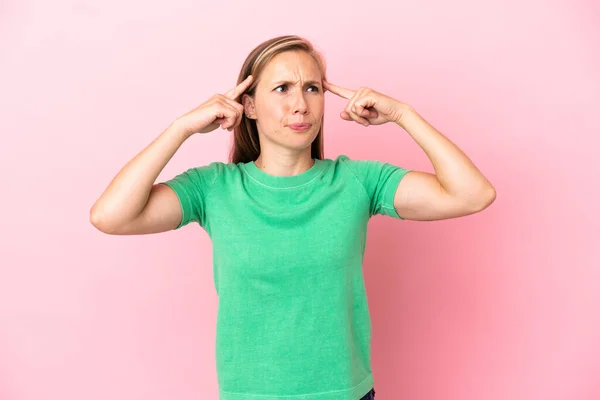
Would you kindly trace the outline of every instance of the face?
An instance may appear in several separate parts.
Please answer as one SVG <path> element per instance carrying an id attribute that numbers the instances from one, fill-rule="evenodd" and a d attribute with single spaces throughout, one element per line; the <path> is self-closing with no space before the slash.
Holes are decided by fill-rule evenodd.
<path id="1" fill-rule="evenodd" d="M 276 146 L 294 150 L 300 150 L 309 149 L 319 131 L 324 110 L 324 99 L 321 70 L 313 57 L 302 51 L 288 51 L 277 55 L 268 64 L 259 77 L 254 97 L 244 96 L 244 103 L 248 117 L 256 120 L 262 149 L 266 146 Z"/>

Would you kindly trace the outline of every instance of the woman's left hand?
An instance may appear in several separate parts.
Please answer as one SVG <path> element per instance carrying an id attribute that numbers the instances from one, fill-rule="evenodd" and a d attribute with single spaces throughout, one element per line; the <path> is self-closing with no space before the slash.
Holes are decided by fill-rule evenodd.
<path id="1" fill-rule="evenodd" d="M 341 97 L 349 100 L 344 110 L 340 115 L 342 119 L 349 121 L 354 121 L 365 126 L 374 125 L 380 125 L 389 122 L 400 123 L 403 113 L 409 109 L 409 106 L 394 99 L 369 88 L 361 87 L 356 91 L 337 86 L 325 81 L 323 83 L 325 89 Z"/>

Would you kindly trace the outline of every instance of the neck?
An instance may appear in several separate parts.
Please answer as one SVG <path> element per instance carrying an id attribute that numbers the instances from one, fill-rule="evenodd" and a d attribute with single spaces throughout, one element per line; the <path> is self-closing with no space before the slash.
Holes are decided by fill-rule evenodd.
<path id="1" fill-rule="evenodd" d="M 265 159 L 261 154 L 254 163 L 262 171 L 275 176 L 291 176 L 300 174 L 308 170 L 315 164 L 315 160 L 311 158 L 293 159 Z"/>

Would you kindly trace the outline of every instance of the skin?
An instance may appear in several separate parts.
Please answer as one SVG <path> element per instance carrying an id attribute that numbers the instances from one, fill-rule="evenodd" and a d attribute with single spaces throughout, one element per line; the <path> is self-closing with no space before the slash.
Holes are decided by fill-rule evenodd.
<path id="1" fill-rule="evenodd" d="M 266 173 L 277 176 L 287 176 L 299 174 L 310 168 L 315 163 L 311 156 L 311 145 L 319 131 L 324 109 L 324 94 L 321 71 L 316 61 L 308 54 L 298 51 L 289 51 L 276 55 L 264 69 L 259 78 L 254 96 L 244 95 L 242 100 L 246 114 L 249 118 L 256 120 L 262 152 L 254 163 Z M 289 124 L 307 122 L 312 125 L 307 131 L 297 132 L 288 127 Z"/>
<path id="2" fill-rule="evenodd" d="M 311 157 L 310 147 L 318 132 L 324 109 L 324 92 L 328 91 L 348 101 L 340 116 L 343 120 L 360 124 L 365 127 L 392 123 L 407 132 L 423 150 L 431 161 L 435 173 L 411 171 L 402 179 L 395 192 L 394 207 L 403 219 L 429 221 L 460 217 L 479 212 L 486 208 L 496 199 L 495 189 L 464 152 L 422 117 L 409 105 L 370 88 L 362 87 L 356 90 L 348 89 L 323 80 L 317 63 L 311 56 L 303 52 L 294 51 L 280 54 L 271 61 L 260 77 L 254 98 L 244 94 L 242 100 L 247 116 L 256 120 L 261 144 L 261 153 L 255 163 L 266 173 L 277 176 L 287 176 L 299 174 L 310 168 L 314 163 Z M 290 129 L 287 125 L 296 122 L 308 122 L 313 124 L 308 131 L 299 133 Z M 282 86 L 281 81 L 291 81 Z"/>
<path id="3" fill-rule="evenodd" d="M 435 172 L 409 171 L 400 182 L 395 192 L 394 207 L 399 215 L 408 220 L 431 221 L 459 217 L 482 211 L 496 199 L 495 189 L 465 153 L 408 105 L 369 88 L 349 89 L 322 80 L 321 72 L 315 60 L 304 52 L 287 52 L 278 55 L 269 63 L 260 77 L 254 97 L 243 94 L 241 105 L 234 100 L 249 87 L 254 78 L 249 77 L 224 95 L 216 95 L 180 118 L 125 166 L 120 171 L 90 211 L 90 219 L 93 225 L 105 233 L 126 235 L 155 233 L 175 229 L 182 217 L 179 201 L 174 192 L 165 185 L 154 183 L 157 177 L 185 140 L 194 133 L 210 132 L 219 126 L 230 130 L 240 123 L 243 111 L 257 122 L 262 153 L 254 163 L 266 173 L 276 176 L 288 176 L 302 173 L 312 166 L 311 145 L 318 133 L 324 110 L 324 90 L 348 100 L 340 116 L 345 121 L 354 122 L 366 127 L 390 122 L 401 128 L 421 147 L 431 162 Z M 307 121 L 312 124 L 309 130 L 302 132 L 293 131 L 288 124 Z M 282 80 L 292 82 L 287 84 L 277 83 Z"/>
<path id="4" fill-rule="evenodd" d="M 365 126 L 384 124 L 390 122 L 406 131 L 426 154 L 433 166 L 435 173 L 412 171 L 406 174 L 397 187 L 394 198 L 394 207 L 399 215 L 408 220 L 430 221 L 456 218 L 480 212 L 492 204 L 496 196 L 495 189 L 465 153 L 455 144 L 429 123 L 410 106 L 397 100 L 369 88 L 363 87 L 356 90 L 349 89 L 324 81 L 325 89 L 349 101 L 340 115 L 343 120 L 355 122 Z"/>

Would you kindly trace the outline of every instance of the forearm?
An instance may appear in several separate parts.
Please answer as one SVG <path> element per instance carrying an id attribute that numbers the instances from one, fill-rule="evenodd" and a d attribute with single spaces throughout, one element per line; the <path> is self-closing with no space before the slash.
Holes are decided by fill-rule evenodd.
<path id="1" fill-rule="evenodd" d="M 405 130 L 425 152 L 434 167 L 436 176 L 445 191 L 451 195 L 460 198 L 471 199 L 475 196 L 495 196 L 494 188 L 463 151 L 429 123 L 412 108 L 407 107 L 397 124 Z"/>
<path id="2" fill-rule="evenodd" d="M 100 225 L 118 225 L 131 221 L 141 213 L 147 203 L 152 188 L 158 176 L 166 165 L 189 135 L 176 120 L 150 144 L 125 165 L 113 179 L 107 188 L 90 210 L 90 218 Z"/>

